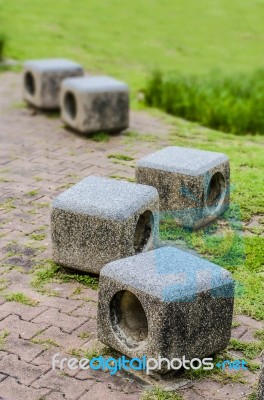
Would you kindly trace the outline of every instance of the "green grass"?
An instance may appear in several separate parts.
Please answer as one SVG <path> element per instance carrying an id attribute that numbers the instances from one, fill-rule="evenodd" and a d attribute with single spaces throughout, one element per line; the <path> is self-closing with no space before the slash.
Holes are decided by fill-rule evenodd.
<path id="1" fill-rule="evenodd" d="M 187 72 L 203 72 L 215 67 L 227 70 L 251 70 L 258 66 L 263 52 L 263 30 L 264 8 L 261 0 L 228 1 L 222 0 L 215 2 L 208 0 L 199 1 L 189 0 L 187 2 L 168 0 L 124 2 L 120 0 L 90 0 L 86 2 L 79 0 L 62 0 L 55 3 L 51 0 L 36 1 L 28 0 L 0 0 L 1 30 L 8 35 L 6 50 L 8 57 L 22 60 L 33 58 L 64 56 L 74 59 L 84 64 L 89 72 L 99 71 L 114 75 L 127 81 L 135 89 L 143 86 L 146 74 L 155 67 L 167 71 L 172 68 Z"/>
<path id="2" fill-rule="evenodd" d="M 32 306 L 36 306 L 38 303 L 38 301 L 31 298 L 23 293 L 19 292 L 15 292 L 17 293 L 8 293 L 5 295 L 5 299 L 8 301 L 12 301 L 20 303 L 26 305 Z"/>
<path id="3" fill-rule="evenodd" d="M 256 392 L 251 393 L 248 397 L 248 400 L 258 400 L 258 396 Z"/>
<path id="4" fill-rule="evenodd" d="M 30 235 L 31 239 L 32 239 L 36 241 L 41 241 L 45 239 L 46 235 L 47 234 L 32 234 Z"/>
<path id="5" fill-rule="evenodd" d="M 261 330 L 257 330 L 254 335 L 255 337 L 263 342 L 263 349 L 264 347 L 264 329 L 259 329 Z"/>
<path id="6" fill-rule="evenodd" d="M 2 203 L 0 203 L 0 209 L 2 209 L 8 211 L 9 211 L 16 208 L 16 206 L 12 203 L 17 199 L 13 198 L 11 198 Z"/>
<path id="7" fill-rule="evenodd" d="M 111 159 L 121 160 L 126 161 L 133 161 L 134 159 L 134 158 L 129 156 L 118 153 L 114 153 L 116 154 L 109 154 L 107 157 Z"/>
<path id="8" fill-rule="evenodd" d="M 37 203 L 38 202 L 34 203 L 34 206 L 37 208 L 45 208 L 50 206 L 50 203 L 46 202 L 41 202 Z"/>
<path id="9" fill-rule="evenodd" d="M 109 141 L 110 139 L 110 135 L 108 133 L 102 132 L 97 132 L 89 135 L 89 139 L 90 139 L 94 141 L 104 143 Z"/>
<path id="10" fill-rule="evenodd" d="M 187 120 L 197 122 L 204 126 L 210 127 L 222 131 L 238 134 L 255 133 L 264 134 L 264 69 L 260 69 L 249 73 L 240 74 L 236 72 L 234 75 L 224 74 L 219 71 L 213 71 L 208 74 L 198 76 L 188 75 L 176 72 L 170 73 L 154 72 L 150 77 L 147 83 L 145 91 L 145 100 L 148 106 L 158 107 L 170 114 L 181 117 Z"/>
<path id="11" fill-rule="evenodd" d="M 91 359 L 94 358 L 98 358 L 98 357 L 107 355 L 108 349 L 107 347 L 103 348 L 101 352 L 100 353 L 96 347 L 89 349 L 75 348 L 71 348 L 67 349 L 67 353 L 80 359 L 83 358 Z"/>
<path id="12" fill-rule="evenodd" d="M 39 190 L 35 189 L 37 190 L 33 190 L 26 193 L 26 195 L 31 197 L 32 195 L 32 197 L 38 194 L 39 192 Z"/>
<path id="13" fill-rule="evenodd" d="M 261 366 L 259 363 L 250 361 L 249 359 L 244 360 L 246 361 L 248 370 L 252 372 L 256 372 L 256 371 L 260 370 Z"/>
<path id="14" fill-rule="evenodd" d="M 77 336 L 84 340 L 89 338 L 90 336 L 91 335 L 87 332 L 83 332 L 81 333 Z"/>
<path id="15" fill-rule="evenodd" d="M 139 141 L 144 142 L 156 142 L 157 140 L 157 136 L 150 134 L 140 134 L 134 131 L 126 131 L 128 132 L 124 132 L 124 142 L 127 144 L 134 144 Z"/>
<path id="16" fill-rule="evenodd" d="M 31 339 L 31 342 L 35 344 L 39 344 L 43 346 L 46 350 L 50 349 L 54 347 L 59 347 L 59 344 L 57 342 L 50 338 L 40 339 L 36 338 L 32 338 L 34 339 Z"/>
<path id="17" fill-rule="evenodd" d="M 235 373 L 234 372 L 230 373 L 230 371 L 228 367 L 223 370 L 220 368 L 215 367 L 214 369 L 210 370 L 205 370 L 201 369 L 195 370 L 188 370 L 184 371 L 183 377 L 192 381 L 196 380 L 200 380 L 208 378 L 215 381 L 222 383 L 235 383 L 237 382 L 242 383 L 246 383 L 244 375 L 243 377 L 243 372 L 239 371 Z M 221 363 L 226 360 L 234 361 L 236 358 L 230 354 L 230 350 L 234 348 L 231 342 L 227 350 L 221 352 L 221 353 L 214 356 L 214 365 Z M 243 359 L 247 362 L 247 367 L 252 373 L 260 369 L 260 364 L 250 361 L 249 357 L 244 354 Z M 260 348 L 256 346 L 252 342 L 250 347 L 249 345 L 246 349 L 251 348 L 251 353 L 249 350 L 248 352 L 250 356 L 256 353 L 256 349 Z"/>
<path id="18" fill-rule="evenodd" d="M 45 260 L 44 262 L 36 267 L 33 272 L 32 286 L 38 289 L 43 289 L 44 285 L 51 282 L 66 282 L 64 283 L 73 282 L 77 282 L 87 287 L 94 289 L 96 289 L 98 285 L 98 279 L 87 274 L 66 269 L 58 265 L 51 260 Z"/>
<path id="19" fill-rule="evenodd" d="M 0 350 L 3 350 L 5 345 L 5 340 L 8 335 L 9 335 L 9 331 L 5 329 L 1 331 L 0 334 Z"/>
<path id="20" fill-rule="evenodd" d="M 158 387 L 155 388 L 151 390 L 146 390 L 143 394 L 141 398 L 141 400 L 183 400 L 183 398 L 182 396 L 175 393 L 166 391 Z"/>
<path id="21" fill-rule="evenodd" d="M 117 175 L 110 175 L 110 179 L 111 178 L 119 180 L 126 180 L 130 182 L 134 182 L 136 181 L 135 178 L 128 178 L 123 176 Z"/>
<path id="22" fill-rule="evenodd" d="M 243 342 L 239 340 L 235 339 L 231 339 L 229 348 L 239 351 L 242 351 L 245 356 L 246 357 L 250 359 L 250 360 L 260 356 L 260 355 L 264 348 L 264 340 L 257 342 Z"/>

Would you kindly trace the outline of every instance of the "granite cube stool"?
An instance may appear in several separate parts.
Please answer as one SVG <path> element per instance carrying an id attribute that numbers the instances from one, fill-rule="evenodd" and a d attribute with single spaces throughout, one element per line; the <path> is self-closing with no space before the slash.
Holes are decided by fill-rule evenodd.
<path id="1" fill-rule="evenodd" d="M 23 76 L 23 95 L 25 100 L 29 103 L 41 109 L 59 109 L 59 96 L 61 83 L 65 78 L 81 76 L 84 74 L 83 68 L 78 64 L 69 60 L 59 59 L 44 59 L 42 60 L 34 60 L 25 62 Z"/>
<path id="2" fill-rule="evenodd" d="M 258 392 L 258 400 L 264 400 L 264 357 L 263 355 L 262 365 L 259 379 Z"/>
<path id="3" fill-rule="evenodd" d="M 225 348 L 229 342 L 231 331 L 234 291 L 234 283 L 229 272 L 215 264 L 173 247 L 161 247 L 152 251 L 109 263 L 101 271 L 99 282 L 98 326 L 98 336 L 100 341 L 131 358 L 146 356 L 150 358 L 164 357 L 169 359 L 185 357 L 190 360 L 209 356 Z M 168 366 L 164 365 L 160 372 L 166 372 Z"/>
<path id="4" fill-rule="evenodd" d="M 128 86 L 124 83 L 110 77 L 104 76 L 92 76 L 64 80 L 60 98 L 61 108 L 61 118 L 68 126 L 82 133 L 88 133 L 101 131 L 114 132 L 118 132 L 127 128 L 129 124 L 129 93 Z"/>
<path id="5" fill-rule="evenodd" d="M 51 216 L 51 229 L 54 261 L 64 266 L 92 273 L 99 274 L 101 268 L 107 263 L 114 260 L 146 251 L 154 246 L 158 233 L 159 197 L 156 189 L 148 186 L 122 181 L 94 176 L 90 176 L 59 195 L 53 202 Z"/>
<path id="6" fill-rule="evenodd" d="M 174 146 L 170 146 L 149 155 L 139 160 L 137 164 L 136 173 L 136 179 L 138 183 L 151 185 L 157 188 L 160 196 L 160 210 L 171 213 L 175 218 L 178 224 L 186 227 L 196 229 L 212 221 L 229 208 L 229 201 L 230 171 L 228 158 L 225 154 L 214 152 Z"/>

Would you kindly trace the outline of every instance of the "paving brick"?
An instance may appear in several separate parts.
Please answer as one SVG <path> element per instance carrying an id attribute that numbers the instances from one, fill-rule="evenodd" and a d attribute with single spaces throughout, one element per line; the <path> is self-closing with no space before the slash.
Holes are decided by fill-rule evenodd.
<path id="1" fill-rule="evenodd" d="M 60 348 L 56 347 L 52 347 L 48 349 L 43 351 L 42 353 L 33 360 L 32 359 L 32 364 L 37 365 L 48 365 L 52 366 L 52 356 L 53 358 L 54 354 L 59 353 L 61 358 L 70 356 Z"/>
<path id="2" fill-rule="evenodd" d="M 71 314 L 71 315 L 76 316 L 82 316 L 90 319 L 91 318 L 96 318 L 97 316 L 97 305 L 93 302 L 87 302 L 83 304 L 74 311 Z"/>
<path id="3" fill-rule="evenodd" d="M 67 299 L 72 296 L 74 292 L 79 285 L 78 284 L 74 282 L 75 283 L 51 283 L 45 286 L 49 289 L 57 293 L 59 297 L 65 298 Z M 74 304 L 74 306 L 79 303 L 68 303 L 70 304 Z"/>
<path id="4" fill-rule="evenodd" d="M 111 377 L 109 373 L 109 372 L 104 371 L 100 370 L 95 370 L 90 369 L 86 370 L 82 370 L 77 373 L 76 378 L 83 381 L 90 380 L 98 382 L 104 382 L 111 381 Z"/>
<path id="5" fill-rule="evenodd" d="M 25 234 L 31 234 L 33 231 L 34 233 L 35 228 L 34 224 L 27 224 L 20 222 L 17 220 L 12 220 L 6 224 L 6 228 L 17 231 L 22 232 Z"/>
<path id="6" fill-rule="evenodd" d="M 264 325 L 262 321 L 258 321 L 245 315 L 236 315 L 235 320 L 241 324 L 246 326 L 250 326 L 252 328 L 257 330 L 259 329 L 263 329 L 264 327 Z"/>
<path id="7" fill-rule="evenodd" d="M 87 351 L 92 352 L 96 351 L 97 354 L 103 354 L 104 350 L 105 350 L 106 346 L 97 339 L 95 338 L 96 339 L 91 339 L 82 345 L 82 348 L 86 350 Z"/>
<path id="8" fill-rule="evenodd" d="M 56 391 L 54 391 L 47 396 L 45 396 L 45 400 L 65 400 L 65 399 L 64 395 L 60 392 Z"/>
<path id="9" fill-rule="evenodd" d="M 47 307 L 31 306 L 26 305 L 15 302 L 6 302 L 0 306 L 0 321 L 10 315 L 15 315 L 20 316 L 22 320 L 29 321 L 30 321 L 46 310 L 47 310 Z"/>
<path id="10" fill-rule="evenodd" d="M 99 291 L 88 288 L 82 288 L 81 291 L 81 293 L 79 294 L 72 295 L 72 298 L 77 299 L 84 299 L 89 300 L 92 302 L 98 302 L 98 292 Z"/>
<path id="11" fill-rule="evenodd" d="M 233 337 L 231 338 L 240 339 L 240 337 L 244 335 L 245 332 L 247 332 L 247 327 L 245 326 L 239 326 L 237 327 L 232 329 L 231 336 Z"/>
<path id="12" fill-rule="evenodd" d="M 83 304 L 83 301 L 80 300 L 66 299 L 59 297 L 46 297 L 42 302 L 42 304 L 46 306 L 51 307 L 57 308 L 61 310 L 65 313 L 69 313 L 74 311 L 76 309 Z"/>
<path id="13" fill-rule="evenodd" d="M 54 340 L 57 344 L 63 348 L 68 349 L 66 348 L 74 347 L 74 348 L 82 346 L 83 344 L 89 340 L 89 338 L 85 339 L 86 340 L 79 338 L 75 331 L 73 333 L 69 334 L 61 331 L 61 329 L 57 327 L 53 326 L 52 326 L 39 335 L 38 334 L 37 339 L 50 339 Z"/>
<path id="14" fill-rule="evenodd" d="M 221 388 L 215 392 L 214 397 L 215 400 L 227 400 L 225 399 L 235 400 L 245 398 L 245 396 L 247 396 L 252 392 L 252 388 L 249 387 L 240 383 L 235 383 L 233 384 L 229 384 L 225 385 Z"/>
<path id="15" fill-rule="evenodd" d="M 0 350 L 0 359 L 1 359 L 7 355 L 8 353 L 9 355 L 9 353 L 3 350 Z"/>
<path id="16" fill-rule="evenodd" d="M 11 315 L 6 318 L 0 321 L 0 331 L 4 329 L 5 329 L 14 334 L 18 334 L 21 338 L 26 339 L 32 339 L 38 332 L 43 330 L 50 326 L 49 325 L 44 323 L 34 323 L 21 320 L 20 320 L 19 316 Z"/>
<path id="17" fill-rule="evenodd" d="M 89 335 L 88 339 L 90 340 L 93 339 L 97 338 L 97 323 L 95 319 L 91 319 L 89 320 L 75 330 L 74 332 L 77 336 L 83 333 L 85 333 Z"/>
<path id="18" fill-rule="evenodd" d="M 104 399 L 111 400 L 138 400 L 139 398 L 138 394 L 134 394 L 128 395 L 122 392 L 115 391 L 111 391 L 109 388 L 107 383 L 96 383 L 87 393 L 80 397 L 80 400 L 100 400 Z"/>
<path id="19" fill-rule="evenodd" d="M 39 365 L 47 365 L 51 367 L 52 367 L 52 363 L 53 357 L 55 354 L 59 354 L 58 359 L 59 360 L 63 360 L 61 359 L 65 358 L 69 359 L 73 357 L 62 350 L 61 348 L 54 347 L 50 349 L 45 351 L 35 359 L 32 362 L 32 364 Z M 78 369 L 74 370 L 70 369 L 65 362 L 64 364 L 63 362 L 63 373 L 73 377 L 77 375 L 80 371 Z M 59 365 L 60 364 L 56 365 L 56 369 L 59 369 Z"/>
<path id="20" fill-rule="evenodd" d="M 7 376 L 7 375 L 0 373 L 0 382 L 1 382 L 8 377 Z M 1 398 L 0 397 L 0 399 L 1 399 Z"/>
<path id="21" fill-rule="evenodd" d="M 179 393 L 182 394 L 183 394 L 184 400 L 205 400 L 205 397 L 203 397 L 195 392 L 193 389 L 187 389 L 189 390 L 185 390 Z"/>
<path id="22" fill-rule="evenodd" d="M 4 347 L 5 351 L 9 352 L 18 356 L 23 360 L 27 362 L 30 362 L 39 355 L 43 352 L 43 348 L 41 345 L 32 343 L 31 341 L 22 339 L 19 339 L 18 335 L 10 334 L 10 336 L 9 334 L 5 340 L 5 342 Z"/>
<path id="23" fill-rule="evenodd" d="M 25 385 L 29 385 L 50 368 L 46 366 L 36 366 L 21 360 L 19 360 L 17 356 L 12 354 L 8 354 L 0 360 L 0 371 L 6 375 L 8 375 L 18 379 L 20 383 Z"/>
<path id="24" fill-rule="evenodd" d="M 112 390 L 121 391 L 126 394 L 139 394 L 142 392 L 143 388 L 139 384 L 139 383 L 134 380 L 127 378 L 129 377 L 124 375 L 126 374 L 123 374 L 123 376 L 112 375 L 110 379 L 108 379 L 108 388 Z"/>
<path id="25" fill-rule="evenodd" d="M 89 380 L 85 381 L 78 380 L 72 377 L 65 375 L 60 371 L 55 370 L 51 370 L 46 374 L 32 384 L 33 387 L 39 388 L 43 387 L 53 389 L 61 392 L 65 394 L 67 400 L 74 400 L 79 398 L 84 392 L 88 390 L 93 386 L 94 382 Z"/>
<path id="26" fill-rule="evenodd" d="M 50 392 L 50 390 L 48 389 L 43 389 L 37 390 L 31 387 L 29 387 L 19 384 L 14 378 L 10 377 L 9 377 L 0 383 L 0 392 L 3 397 L 7 400 L 39 400 L 45 396 L 46 394 Z"/>
<path id="27" fill-rule="evenodd" d="M 248 328 L 244 333 L 244 334 L 240 336 L 239 340 L 243 342 L 248 342 L 248 343 L 256 341 L 256 336 L 255 338 L 254 334 L 256 330 L 255 330 Z"/>
<path id="28" fill-rule="evenodd" d="M 222 384 L 209 379 L 205 379 L 201 381 L 195 381 L 193 386 L 193 390 L 198 394 L 203 397 L 204 395 L 208 396 L 208 399 L 215 399 L 215 397 L 214 397 L 216 392 L 221 389 L 222 385 Z"/>
<path id="29" fill-rule="evenodd" d="M 70 316 L 55 309 L 50 308 L 46 311 L 33 320 L 32 322 L 40 324 L 40 323 L 44 323 L 48 324 L 53 325 L 60 328 L 65 332 L 70 333 L 77 328 L 83 324 L 88 319 L 81 317 L 76 317 Z"/>
<path id="30" fill-rule="evenodd" d="M 54 296 L 49 296 L 43 295 L 34 291 L 34 290 L 30 289 L 26 288 L 28 289 L 25 289 L 25 293 L 32 296 L 34 295 L 37 300 L 38 300 L 40 305 L 49 308 L 55 308 L 59 310 L 61 310 L 65 313 L 70 313 L 72 312 L 83 304 L 85 302 L 82 300 L 68 299 L 60 297 Z"/>

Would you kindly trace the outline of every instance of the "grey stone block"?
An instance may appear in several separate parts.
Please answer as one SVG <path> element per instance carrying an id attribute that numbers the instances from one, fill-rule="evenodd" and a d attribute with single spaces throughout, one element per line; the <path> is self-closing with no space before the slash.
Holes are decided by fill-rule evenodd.
<path id="1" fill-rule="evenodd" d="M 261 371 L 259 379 L 258 394 L 258 400 L 264 400 L 264 358 L 263 358 Z"/>
<path id="2" fill-rule="evenodd" d="M 136 171 L 136 179 L 138 183 L 150 185 L 156 187 L 160 196 L 160 211 L 169 212 L 175 217 L 179 225 L 196 229 L 212 221 L 229 208 L 230 174 L 229 162 L 228 158 L 225 154 L 175 146 L 171 146 L 158 151 L 145 157 L 138 161 Z"/>
<path id="3" fill-rule="evenodd" d="M 152 247 L 158 233 L 158 219 L 159 197 L 156 189 L 148 186 L 105 178 L 90 176 L 59 195 L 53 202 L 51 216 L 51 227 L 54 261 L 62 265 L 76 269 L 98 274 L 103 266 L 111 261 L 145 251 Z"/>
<path id="4" fill-rule="evenodd" d="M 229 272 L 215 264 L 173 247 L 162 247 L 152 251 L 109 263 L 101 271 L 99 283 L 98 334 L 99 340 L 131 358 L 138 357 L 145 355 L 149 358 L 161 356 L 169 359 L 186 357 L 186 359 L 201 358 L 211 355 L 225 348 L 230 340 L 233 308 L 234 283 Z M 166 372 L 166 364 L 160 372 Z"/>
<path id="5" fill-rule="evenodd" d="M 42 60 L 34 60 L 25 62 L 23 76 L 23 96 L 26 101 L 31 104 L 42 109 L 59 109 L 59 96 L 61 83 L 65 78 L 81 76 L 84 74 L 83 68 L 78 64 L 69 60 L 59 59 L 44 59 Z"/>
<path id="6" fill-rule="evenodd" d="M 129 126 L 129 93 L 128 86 L 124 83 L 110 77 L 104 76 L 92 76 L 87 77 L 68 79 L 63 82 L 60 100 L 61 106 L 61 118 L 70 127 L 77 130 L 82 133 L 87 133 L 101 131 L 121 131 Z"/>

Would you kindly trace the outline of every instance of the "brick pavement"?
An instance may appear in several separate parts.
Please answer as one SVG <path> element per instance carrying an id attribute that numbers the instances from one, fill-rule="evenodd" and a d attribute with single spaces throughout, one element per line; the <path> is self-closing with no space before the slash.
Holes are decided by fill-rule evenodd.
<path id="1" fill-rule="evenodd" d="M 0 75 L 0 258 L 1 263 L 0 276 L 0 332 L 2 336 L 0 343 L 0 396 L 8 400 L 100 400 L 104 398 L 122 400 L 135 400 L 140 398 L 143 387 L 137 380 L 123 374 L 114 377 L 102 372 L 75 372 L 67 370 L 63 373 L 51 370 L 51 356 L 58 352 L 63 355 L 78 351 L 87 351 L 100 350 L 101 346 L 97 341 L 96 328 L 96 313 L 97 291 L 83 287 L 77 283 L 60 283 L 56 282 L 47 284 L 41 292 L 31 285 L 34 271 L 38 265 L 51 258 L 49 223 L 49 207 L 51 199 L 68 187 L 89 175 L 94 174 L 124 178 L 134 178 L 134 160 L 168 144 L 168 134 L 170 127 L 163 122 L 145 112 L 132 112 L 130 134 L 112 136 L 108 142 L 99 142 L 67 130 L 56 115 L 38 113 L 21 105 L 20 74 L 6 73 Z M 245 398 L 258 378 L 255 373 L 248 373 L 248 383 L 235 382 L 226 384 L 209 380 L 195 381 L 186 389 L 179 391 L 187 399 L 231 399 Z M 238 316 L 240 325 L 233 330 L 234 337 L 247 340 L 253 337 L 254 331 L 263 327 L 260 323 L 244 316 Z M 22 293 L 34 300 L 36 305 L 32 306 L 5 300 L 5 294 Z M 116 160 L 107 156 L 114 153 L 125 154 L 135 159 L 131 161 Z"/>

